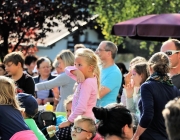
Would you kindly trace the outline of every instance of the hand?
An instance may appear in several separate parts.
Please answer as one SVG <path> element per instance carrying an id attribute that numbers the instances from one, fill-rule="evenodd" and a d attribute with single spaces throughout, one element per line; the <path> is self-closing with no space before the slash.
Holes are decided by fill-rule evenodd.
<path id="1" fill-rule="evenodd" d="M 56 130 L 56 126 L 52 125 L 51 125 L 46 128 L 47 132 L 51 138 L 52 137 L 55 135 Z"/>
<path id="2" fill-rule="evenodd" d="M 85 78 L 84 74 L 79 70 L 78 69 L 74 71 L 75 76 L 76 74 L 77 83 L 81 83 L 84 82 Z"/>
<path id="3" fill-rule="evenodd" d="M 135 134 L 131 140 L 139 140 L 139 136 L 135 136 Z"/>
<path id="4" fill-rule="evenodd" d="M 56 110 L 57 104 L 55 105 L 53 105 L 53 112 L 57 111 Z"/>
<path id="5" fill-rule="evenodd" d="M 71 122 L 69 121 L 68 121 L 61 123 L 59 126 L 59 128 L 62 128 L 70 126 Z"/>
<path id="6" fill-rule="evenodd" d="M 126 93 L 127 98 L 132 98 L 133 97 L 134 89 L 134 83 L 130 83 L 126 85 L 123 85 L 124 89 L 125 87 Z"/>

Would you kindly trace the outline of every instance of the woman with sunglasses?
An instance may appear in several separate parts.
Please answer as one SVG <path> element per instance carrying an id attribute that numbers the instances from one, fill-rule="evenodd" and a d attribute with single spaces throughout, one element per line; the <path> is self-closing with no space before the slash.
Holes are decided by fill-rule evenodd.
<path id="1" fill-rule="evenodd" d="M 150 77 L 141 85 L 140 89 L 141 97 L 138 106 L 140 111 L 140 115 L 141 115 L 139 124 L 135 133 L 132 140 L 167 140 L 168 138 L 166 131 L 165 124 L 162 114 L 162 112 L 167 102 L 173 99 L 178 96 L 180 96 L 180 93 L 177 88 L 173 85 L 171 80 L 167 74 L 169 72 L 170 66 L 169 68 L 170 64 L 168 57 L 165 53 L 161 52 L 158 52 L 153 55 L 149 60 L 148 64 L 150 75 Z"/>

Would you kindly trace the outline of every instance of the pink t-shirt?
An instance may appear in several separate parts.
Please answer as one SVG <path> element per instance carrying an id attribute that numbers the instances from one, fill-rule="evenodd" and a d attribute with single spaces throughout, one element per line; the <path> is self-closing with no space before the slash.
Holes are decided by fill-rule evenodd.
<path id="1" fill-rule="evenodd" d="M 74 93 L 72 104 L 72 111 L 68 119 L 70 122 L 74 122 L 74 119 L 78 116 L 80 115 L 92 118 L 95 120 L 94 113 L 93 115 L 92 108 L 96 106 L 97 96 L 98 91 L 97 78 L 95 77 L 91 78 L 87 78 L 83 83 L 79 83 L 77 87 L 75 92 Z M 73 66 L 69 66 L 65 68 L 65 73 L 73 79 L 76 80 L 76 77 L 70 72 L 73 70 L 74 70 L 78 69 Z"/>

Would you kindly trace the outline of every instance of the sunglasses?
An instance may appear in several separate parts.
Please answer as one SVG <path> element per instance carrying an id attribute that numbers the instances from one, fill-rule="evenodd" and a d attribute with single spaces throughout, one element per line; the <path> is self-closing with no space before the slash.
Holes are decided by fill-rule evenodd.
<path id="1" fill-rule="evenodd" d="M 111 50 L 100 49 L 96 49 L 96 52 L 109 51 Z"/>
<path id="2" fill-rule="evenodd" d="M 81 133 L 82 131 L 90 133 L 92 133 L 79 127 L 73 126 L 71 129 L 71 130 L 76 132 L 77 133 Z"/>
<path id="3" fill-rule="evenodd" d="M 180 52 L 180 50 L 169 50 L 165 52 L 168 56 L 170 56 L 176 53 Z"/>

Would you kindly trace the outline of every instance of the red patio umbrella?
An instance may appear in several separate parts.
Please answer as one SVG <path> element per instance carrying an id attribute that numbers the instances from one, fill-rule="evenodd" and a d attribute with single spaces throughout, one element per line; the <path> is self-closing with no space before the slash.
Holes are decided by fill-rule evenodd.
<path id="1" fill-rule="evenodd" d="M 179 39 L 180 37 L 180 14 L 176 13 L 171 13 L 173 14 L 160 14 L 148 15 L 132 19 L 115 24 L 112 29 L 112 34 L 115 35 L 124 37 L 128 37 L 136 39 L 147 40 L 158 41 L 162 41 L 166 40 L 170 37 Z"/>

